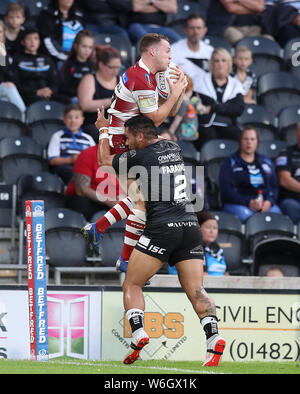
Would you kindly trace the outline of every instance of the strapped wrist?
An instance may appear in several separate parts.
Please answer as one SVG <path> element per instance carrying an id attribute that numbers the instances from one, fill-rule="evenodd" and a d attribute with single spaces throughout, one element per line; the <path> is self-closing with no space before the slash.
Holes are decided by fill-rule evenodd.
<path id="1" fill-rule="evenodd" d="M 109 131 L 108 127 L 104 126 L 106 127 L 101 127 L 99 130 L 100 135 L 106 133 L 106 135 Z"/>

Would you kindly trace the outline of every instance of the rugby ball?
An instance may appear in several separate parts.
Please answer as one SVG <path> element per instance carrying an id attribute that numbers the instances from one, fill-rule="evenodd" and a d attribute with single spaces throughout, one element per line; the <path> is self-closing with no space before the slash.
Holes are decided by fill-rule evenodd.
<path id="1" fill-rule="evenodd" d="M 170 65 L 167 70 L 156 73 L 155 76 L 157 84 L 158 91 L 160 96 L 165 99 L 169 99 L 168 98 L 170 94 L 170 89 L 169 84 L 166 78 L 170 78 L 171 77 L 170 73 L 171 69 L 171 67 L 176 67 L 174 63 L 170 61 Z"/>

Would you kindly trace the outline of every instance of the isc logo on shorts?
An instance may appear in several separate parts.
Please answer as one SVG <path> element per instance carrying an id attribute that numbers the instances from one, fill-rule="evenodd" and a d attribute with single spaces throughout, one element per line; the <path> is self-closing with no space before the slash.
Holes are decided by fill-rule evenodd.
<path id="1" fill-rule="evenodd" d="M 150 251 L 154 253 L 161 254 L 165 254 L 163 253 L 167 250 L 164 248 L 160 248 L 159 246 L 155 246 L 149 243 L 152 241 L 148 238 L 142 235 L 139 240 L 137 245 L 143 249 Z"/>

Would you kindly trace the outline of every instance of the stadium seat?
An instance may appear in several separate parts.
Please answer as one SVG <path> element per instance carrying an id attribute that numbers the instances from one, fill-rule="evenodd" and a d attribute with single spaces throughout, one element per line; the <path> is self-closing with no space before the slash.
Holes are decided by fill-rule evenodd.
<path id="1" fill-rule="evenodd" d="M 245 233 L 249 255 L 253 253 L 254 248 L 260 241 L 276 237 L 283 237 L 294 238 L 294 227 L 293 223 L 289 217 L 285 215 L 276 213 L 266 212 L 259 212 L 261 213 L 256 213 L 249 217 L 245 224 Z"/>
<path id="2" fill-rule="evenodd" d="M 106 267 L 114 267 L 122 251 L 124 241 L 125 227 L 126 223 L 126 219 L 122 220 L 109 227 L 104 233 L 103 238 L 101 242 L 100 249 L 100 253 L 102 260 L 102 265 Z"/>
<path id="3" fill-rule="evenodd" d="M 13 104 L 9 102 L 0 100 L 0 139 L 11 136 L 12 137 L 20 137 L 26 135 L 26 128 L 23 122 L 22 118 L 22 114 L 18 107 Z"/>
<path id="4" fill-rule="evenodd" d="M 238 150 L 238 142 L 233 140 L 218 139 L 209 141 L 204 144 L 200 152 L 200 161 L 204 166 L 205 198 L 204 196 L 205 204 L 205 209 L 215 209 L 217 210 L 222 208 L 222 205 L 219 187 L 219 176 L 220 168 L 224 159 L 232 154 Z"/>
<path id="5" fill-rule="evenodd" d="M 15 184 L 20 176 L 27 174 L 34 174 L 48 169 L 48 165 L 43 156 L 43 149 L 36 141 L 27 136 L 19 138 L 9 137 L 0 140 L 0 159 L 2 180 L 8 184 Z"/>
<path id="6" fill-rule="evenodd" d="M 87 245 L 85 240 L 81 233 L 81 229 L 86 223 L 85 217 L 81 214 L 72 210 L 64 208 L 55 208 L 45 211 L 45 227 L 46 249 L 46 254 L 48 258 L 49 265 L 53 267 L 77 267 L 86 265 L 87 252 Z"/>
<path id="7" fill-rule="evenodd" d="M 91 219 L 90 220 L 91 223 L 95 223 L 97 221 L 102 217 L 108 212 L 108 208 L 107 210 L 103 209 L 104 210 L 101 210 L 92 215 Z"/>
<path id="8" fill-rule="evenodd" d="M 219 139 L 215 140 L 210 140 L 204 144 L 200 151 L 200 163 L 206 163 L 214 161 L 218 161 L 222 160 L 237 151 L 239 146 L 238 142 L 233 140 Z"/>
<path id="9" fill-rule="evenodd" d="M 126 68 L 130 67 L 134 62 L 134 49 L 129 39 L 127 40 L 126 41 L 123 37 L 120 41 L 120 37 L 118 35 L 114 34 L 99 33 L 93 38 L 95 38 L 95 42 L 96 44 L 105 45 L 109 45 L 117 49 L 120 53 L 122 61 L 122 65 Z"/>
<path id="10" fill-rule="evenodd" d="M 10 185 L 0 184 L 0 263 L 6 263 L 15 261 L 16 257 L 16 252 L 15 248 L 16 244 L 16 227 L 17 223 L 16 219 L 17 215 L 16 216 L 17 194 L 16 185 Z"/>
<path id="11" fill-rule="evenodd" d="M 5 15 L 6 11 L 8 5 L 11 4 L 11 0 L 1 0 L 0 3 L 0 18 L 3 19 Z"/>
<path id="12" fill-rule="evenodd" d="M 207 5 L 202 2 L 190 0 L 177 0 L 178 10 L 176 14 L 171 14 L 167 15 L 167 24 L 179 33 L 183 33 L 184 38 L 184 34 L 183 30 L 186 19 L 191 15 L 195 14 L 199 14 L 206 18 Z"/>
<path id="13" fill-rule="evenodd" d="M 224 38 L 218 36 L 206 35 L 203 39 L 203 40 L 206 44 L 210 45 L 214 48 L 223 48 L 227 49 L 230 54 L 232 54 L 232 47 L 230 43 Z"/>
<path id="14" fill-rule="evenodd" d="M 300 241 L 298 240 L 287 237 L 277 237 L 269 239 L 263 240 L 257 243 L 253 252 L 253 258 L 252 273 L 256 276 L 265 276 L 268 269 L 275 266 L 279 266 L 283 272 L 283 276 L 292 277 L 290 276 L 299 277 L 300 273 Z"/>
<path id="15" fill-rule="evenodd" d="M 63 120 L 63 116 L 65 105 L 61 103 L 55 101 L 47 100 L 42 100 L 32 104 L 27 108 L 26 115 L 26 119 L 28 126 L 28 134 L 45 149 L 46 149 L 50 140 L 52 136 L 56 131 L 61 130 L 64 125 Z"/>
<path id="16" fill-rule="evenodd" d="M 284 59 L 287 71 L 288 70 L 289 71 L 299 79 L 300 79 L 299 53 L 300 48 L 299 37 L 292 39 L 288 42 L 286 44 L 284 48 Z"/>
<path id="17" fill-rule="evenodd" d="M 15 223 L 16 213 L 17 192 L 16 185 L 0 184 L 0 227 L 12 227 L 13 223 Z"/>
<path id="18" fill-rule="evenodd" d="M 65 203 L 64 188 L 64 183 L 60 177 L 54 174 L 47 172 L 41 172 L 34 175 L 30 174 L 25 175 L 20 177 L 17 184 L 18 198 L 18 213 L 24 217 L 25 207 L 25 200 L 44 200 L 45 211 L 54 208 L 63 208 Z"/>
<path id="19" fill-rule="evenodd" d="M 255 129 L 256 129 L 258 133 L 259 141 L 263 141 L 274 140 L 277 135 L 277 130 L 275 124 L 276 119 L 274 115 L 268 111 L 263 106 L 255 104 L 247 104 L 241 116 L 237 118 L 237 125 L 241 128 L 246 125 L 253 125 Z"/>
<path id="20" fill-rule="evenodd" d="M 281 151 L 285 149 L 287 147 L 287 143 L 285 141 L 279 140 L 276 140 L 272 141 L 263 141 L 259 143 L 257 150 L 257 152 L 266 156 L 272 160 L 274 162 Z"/>
<path id="21" fill-rule="evenodd" d="M 253 64 L 249 67 L 256 75 L 258 77 L 265 73 L 273 72 L 277 72 L 284 68 L 284 61 L 281 52 L 281 48 L 279 44 L 275 41 L 261 36 L 255 37 L 246 37 L 242 39 L 236 44 L 236 48 L 240 46 L 247 46 L 251 50 L 253 59 Z"/>
<path id="22" fill-rule="evenodd" d="M 217 240 L 220 246 L 223 250 L 227 266 L 227 269 L 231 275 L 243 275 L 246 273 L 245 266 L 242 262 L 243 255 L 244 251 L 244 235 L 242 231 L 242 224 L 238 217 L 229 213 L 221 211 L 212 211 L 218 222 L 218 238 Z"/>
<path id="23" fill-rule="evenodd" d="M 41 10 L 47 7 L 50 1 L 51 0 L 21 0 L 21 3 L 24 7 L 27 14 L 27 18 L 28 18 L 31 20 L 33 20 L 40 14 Z"/>
<path id="24" fill-rule="evenodd" d="M 288 146 L 293 145 L 297 143 L 296 132 L 297 125 L 300 121 L 300 104 L 295 106 L 289 106 L 285 108 L 279 113 L 278 118 L 278 124 L 279 134 L 282 139 L 286 141 Z"/>
<path id="25" fill-rule="evenodd" d="M 196 165 L 199 161 L 199 153 L 196 149 L 193 143 L 189 141 L 185 141 L 179 140 L 177 142 L 181 149 L 182 156 L 185 162 L 188 163 L 194 164 Z"/>
<path id="26" fill-rule="evenodd" d="M 52 120 L 58 120 L 56 119 L 62 120 L 63 118 L 65 106 L 64 104 L 53 100 L 40 100 L 33 103 L 27 107 L 26 114 L 26 122 L 30 125 L 34 123 L 39 121 Z"/>
<path id="27" fill-rule="evenodd" d="M 300 82 L 295 76 L 288 72 L 280 71 L 282 72 L 273 72 L 267 73 L 263 75 L 259 78 L 257 88 L 257 92 L 258 104 L 262 105 L 276 116 L 280 113 L 280 111 L 286 107 L 287 102 L 289 106 L 294 105 L 300 105 Z"/>

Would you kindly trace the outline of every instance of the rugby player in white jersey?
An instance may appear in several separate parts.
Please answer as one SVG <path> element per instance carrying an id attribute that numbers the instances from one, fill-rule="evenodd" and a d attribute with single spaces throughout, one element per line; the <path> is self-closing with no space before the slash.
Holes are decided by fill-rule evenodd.
<path id="1" fill-rule="evenodd" d="M 141 40 L 140 47 L 141 59 L 121 76 L 120 81 L 116 87 L 112 99 L 112 103 L 108 111 L 110 118 L 109 130 L 111 151 L 112 154 L 123 153 L 128 150 L 125 143 L 124 124 L 127 120 L 139 114 L 149 117 L 157 127 L 169 116 L 175 116 L 182 102 L 187 83 L 184 73 L 178 68 L 172 69 L 170 78 L 173 78 L 173 84 L 169 79 L 170 94 L 167 99 L 160 97 L 155 77 L 155 73 L 167 70 L 171 61 L 171 52 L 170 43 L 167 37 L 160 34 L 146 34 Z M 81 230 L 92 249 L 98 256 L 101 239 L 106 229 L 118 221 L 127 218 L 123 250 L 117 264 L 119 270 L 126 272 L 130 255 L 144 229 L 146 219 L 143 201 L 133 201 L 129 196 L 117 204 L 95 223 L 88 224 Z M 97 121 L 95 127 L 99 128 Z M 129 187 L 125 187 L 126 192 Z"/>

